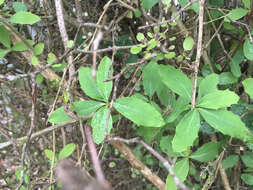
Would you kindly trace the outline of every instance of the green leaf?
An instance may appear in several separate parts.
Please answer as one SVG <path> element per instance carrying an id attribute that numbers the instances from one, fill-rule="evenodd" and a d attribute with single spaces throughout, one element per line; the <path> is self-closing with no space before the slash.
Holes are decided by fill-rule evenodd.
<path id="1" fill-rule="evenodd" d="M 247 37 L 244 42 L 243 47 L 244 56 L 249 60 L 253 60 L 253 44 L 251 44 L 248 37 Z"/>
<path id="2" fill-rule="evenodd" d="M 43 75 L 39 73 L 39 74 L 36 75 L 36 81 L 39 85 L 40 84 L 42 83 L 44 79 Z"/>
<path id="3" fill-rule="evenodd" d="M 16 169 L 15 173 L 17 180 L 19 180 L 20 182 L 21 176 L 21 168 L 20 167 Z M 29 184 L 29 178 L 27 174 L 26 173 L 25 171 L 24 173 L 24 180 L 26 184 Z M 25 188 L 24 188 L 25 190 L 27 189 Z"/>
<path id="4" fill-rule="evenodd" d="M 98 86 L 96 82 L 97 81 L 93 79 L 91 73 L 91 68 L 85 67 L 81 67 L 79 70 L 79 74 L 78 76 L 79 82 L 81 86 L 81 88 L 85 93 L 87 95 L 92 98 L 100 100 L 104 100 L 104 99 L 99 91 Z"/>
<path id="5" fill-rule="evenodd" d="M 137 54 L 141 52 L 142 51 L 142 47 L 140 46 L 133 46 L 130 50 L 131 53 L 133 54 Z"/>
<path id="6" fill-rule="evenodd" d="M 241 157 L 242 160 L 244 164 L 248 167 L 249 167 L 253 168 L 253 153 L 248 151 L 244 153 Z"/>
<path id="7" fill-rule="evenodd" d="M 75 151 L 76 145 L 73 143 L 69 143 L 71 144 L 68 144 L 65 146 L 64 147 L 60 152 L 59 155 L 59 160 L 63 158 L 67 158 L 68 157 Z"/>
<path id="8" fill-rule="evenodd" d="M 24 3 L 20 2 L 14 2 L 13 5 L 13 10 L 14 8 L 15 12 L 19 12 L 23 11 L 26 12 L 27 11 L 27 7 Z"/>
<path id="9" fill-rule="evenodd" d="M 143 82 L 144 90 L 145 94 L 146 94 L 151 98 L 155 92 L 157 85 L 157 84 L 160 80 L 158 73 L 158 68 L 159 70 L 157 63 L 153 62 L 150 62 L 149 64 L 144 67 L 143 72 L 142 78 Z"/>
<path id="10" fill-rule="evenodd" d="M 190 158 L 197 160 L 201 162 L 208 162 L 213 160 L 218 156 L 219 152 L 219 150 L 218 152 L 220 146 L 219 143 L 215 142 L 210 142 L 205 144 L 199 148 L 198 149 L 197 151 L 192 154 L 191 154 Z"/>
<path id="11" fill-rule="evenodd" d="M 47 158 L 51 161 L 53 160 L 53 151 L 49 149 L 45 149 L 44 152 Z"/>
<path id="12" fill-rule="evenodd" d="M 29 49 L 22 40 L 21 42 L 17 42 L 11 49 L 14 51 L 24 51 L 28 49 Z M 35 44 L 34 43 L 32 40 L 27 40 L 27 44 L 28 42 L 31 46 Z"/>
<path id="13" fill-rule="evenodd" d="M 250 9 L 250 0 L 242 0 L 243 3 L 246 8 Z"/>
<path id="14" fill-rule="evenodd" d="M 200 126 L 200 117 L 198 111 L 194 109 L 185 114 L 184 116 L 176 127 L 176 133 L 174 137 L 172 142 L 173 150 L 176 152 L 181 152 L 187 150 L 188 147 L 193 145 L 194 140 L 198 137 L 198 133 Z"/>
<path id="15" fill-rule="evenodd" d="M 181 154 L 177 152 L 174 152 L 172 146 L 172 141 L 173 137 L 169 135 L 167 136 L 163 136 L 160 141 L 160 147 L 162 151 L 166 153 L 170 156 L 172 157 L 176 157 L 181 156 Z"/>
<path id="16" fill-rule="evenodd" d="M 188 174 L 189 170 L 189 162 L 188 158 L 185 158 L 177 162 L 173 168 L 173 170 L 178 178 L 179 178 L 179 179 L 182 183 L 186 178 Z M 178 189 L 174 181 L 173 177 L 169 174 L 167 177 L 166 182 L 166 190 L 176 190 Z"/>
<path id="17" fill-rule="evenodd" d="M 200 83 L 198 91 L 198 98 L 200 98 L 212 92 L 218 91 L 217 90 L 217 86 L 219 82 L 219 75 L 215 74 L 211 74 L 209 75 L 203 79 Z"/>
<path id="18" fill-rule="evenodd" d="M 103 142 L 104 138 L 105 138 L 105 134 L 109 135 L 112 128 L 112 119 L 111 115 L 107 114 L 109 113 L 109 109 L 106 107 L 102 107 L 97 111 L 93 117 L 91 122 L 92 130 L 92 134 L 94 142 L 98 144 L 102 142 Z M 106 126 L 107 122 L 108 120 L 108 126 Z M 109 120 L 108 118 L 109 116 Z M 107 128 L 107 132 L 106 130 Z"/>
<path id="19" fill-rule="evenodd" d="M 63 123 L 71 120 L 71 119 L 66 113 L 64 110 L 64 107 L 62 106 L 51 113 L 48 119 L 48 121 L 55 124 L 59 123 Z"/>
<path id="20" fill-rule="evenodd" d="M 161 79 L 166 86 L 174 92 L 185 98 L 190 101 L 191 101 L 192 93 L 192 83 L 190 79 L 182 72 L 169 65 L 160 65 L 159 72 Z"/>
<path id="21" fill-rule="evenodd" d="M 32 63 L 32 65 L 37 66 L 39 62 L 38 58 L 35 56 L 33 56 L 31 61 Z"/>
<path id="22" fill-rule="evenodd" d="M 173 111 L 168 117 L 166 120 L 167 123 L 173 122 L 180 114 L 190 108 L 189 101 L 185 99 L 186 98 L 180 96 L 177 100 L 175 106 L 174 110 Z"/>
<path id="23" fill-rule="evenodd" d="M 67 43 L 67 47 L 69 48 L 73 47 L 74 43 L 74 41 L 72 40 L 68 40 Z"/>
<path id="24" fill-rule="evenodd" d="M 47 62 L 48 64 L 49 62 L 49 64 L 54 62 L 56 59 L 55 53 L 54 55 L 51 51 L 48 55 Z"/>
<path id="25" fill-rule="evenodd" d="M 3 4 L 5 0 L 0 0 L 0 5 L 2 5 Z"/>
<path id="26" fill-rule="evenodd" d="M 171 101 L 175 99 L 175 94 L 170 92 L 166 85 L 164 84 L 163 84 L 161 80 L 157 83 L 156 92 L 158 97 L 161 103 L 166 107 L 170 104 L 171 104 Z"/>
<path id="27" fill-rule="evenodd" d="M 155 5 L 158 3 L 158 0 L 142 0 L 141 5 L 144 9 L 149 10 Z"/>
<path id="28" fill-rule="evenodd" d="M 222 168 L 226 169 L 231 168 L 235 166 L 239 159 L 239 156 L 237 155 L 231 155 L 229 156 L 223 160 L 222 164 Z"/>
<path id="29" fill-rule="evenodd" d="M 18 12 L 11 16 L 10 21 L 11 22 L 15 24 L 29 24 L 31 25 L 36 23 L 40 21 L 40 17 L 36 15 L 29 12 L 28 12 L 20 11 L 22 12 Z"/>
<path id="30" fill-rule="evenodd" d="M 194 41 L 193 38 L 189 37 L 188 37 L 184 40 L 183 44 L 183 48 L 188 51 L 192 49 L 194 45 Z"/>
<path id="31" fill-rule="evenodd" d="M 243 174 L 242 173 L 241 178 L 245 183 L 249 185 L 253 185 L 253 175 L 249 174 Z"/>
<path id="32" fill-rule="evenodd" d="M 198 109 L 200 113 L 203 117 L 212 127 L 226 135 L 230 135 L 230 136 L 242 139 L 244 139 L 248 132 L 248 131 L 245 125 L 241 120 L 239 116 L 232 113 L 232 112 L 225 110 L 210 110 L 199 108 Z"/>
<path id="33" fill-rule="evenodd" d="M 238 80 L 238 78 L 234 76 L 231 72 L 224 72 L 220 74 L 219 77 L 219 84 L 222 85 L 232 84 L 237 82 Z"/>
<path id="34" fill-rule="evenodd" d="M 10 48 L 11 46 L 10 36 L 8 30 L 6 30 L 4 26 L 1 25 L 0 28 L 0 41 L 5 47 Z"/>
<path id="35" fill-rule="evenodd" d="M 242 82 L 242 83 L 245 90 L 248 95 L 249 93 L 249 95 L 253 100 L 253 78 L 248 78 L 246 79 Z"/>
<path id="36" fill-rule="evenodd" d="M 245 16 L 249 11 L 245 9 L 241 8 L 237 8 L 232 10 L 227 15 L 225 15 L 231 19 L 225 18 L 224 19 L 225 22 L 230 22 L 230 20 L 235 21 Z"/>
<path id="37" fill-rule="evenodd" d="M 124 116 L 138 125 L 141 125 L 147 127 L 160 127 L 164 125 L 165 124 L 163 119 L 161 115 L 153 106 L 148 103 L 144 102 L 144 101 L 137 98 L 130 97 L 126 97 L 124 98 L 120 98 L 116 100 L 114 104 L 114 108 Z"/>
<path id="38" fill-rule="evenodd" d="M 237 103 L 239 99 L 239 96 L 233 92 L 228 90 L 220 91 L 222 90 L 217 90 L 214 92 L 212 92 L 199 99 L 197 106 L 200 107 L 212 109 L 218 109 L 228 107 L 232 105 Z"/>
<path id="39" fill-rule="evenodd" d="M 44 43 L 38 43 L 34 48 L 34 53 L 35 55 L 39 55 L 43 52 L 44 48 Z"/>
<path id="40" fill-rule="evenodd" d="M 137 7 L 134 12 L 136 18 L 140 17 L 142 14 L 142 13 Z"/>
<path id="41" fill-rule="evenodd" d="M 0 58 L 2 58 L 10 52 L 10 50 L 6 49 L 0 49 Z"/>
<path id="42" fill-rule="evenodd" d="M 72 110 L 76 112 L 81 116 L 88 116 L 99 108 L 104 105 L 104 103 L 90 100 L 84 100 L 82 101 L 76 102 L 75 101 L 71 107 L 71 111 Z"/>
<path id="43" fill-rule="evenodd" d="M 244 60 L 244 56 L 242 48 L 241 48 L 239 49 L 238 49 L 236 53 L 232 59 L 229 64 L 230 64 L 231 71 L 232 73 L 235 77 L 239 77 L 241 76 L 240 63 Z"/>
<path id="44" fill-rule="evenodd" d="M 99 89 L 99 90 L 103 97 L 105 101 L 108 101 L 109 98 L 111 93 L 112 87 L 112 81 L 106 82 L 103 81 L 106 80 L 112 77 L 112 70 L 111 66 L 112 64 L 110 59 L 106 56 L 100 61 L 99 67 L 98 65 L 97 76 L 97 85 Z"/>
<path id="45" fill-rule="evenodd" d="M 139 34 L 138 32 L 136 37 L 139 42 L 143 41 L 145 38 L 144 34 L 139 32 Z"/>
<path id="46" fill-rule="evenodd" d="M 174 53 L 176 52 L 170 52 L 164 55 L 166 57 L 164 58 L 170 59 L 174 58 L 176 54 Z"/>
<path id="47" fill-rule="evenodd" d="M 148 51 L 154 48 L 158 45 L 158 40 L 157 42 L 154 38 L 152 39 L 148 42 L 148 47 L 145 49 Z"/>

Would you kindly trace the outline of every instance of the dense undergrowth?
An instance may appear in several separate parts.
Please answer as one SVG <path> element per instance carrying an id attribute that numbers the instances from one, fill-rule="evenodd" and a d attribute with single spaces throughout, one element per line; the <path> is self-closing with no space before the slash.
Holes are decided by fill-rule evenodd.
<path id="1" fill-rule="evenodd" d="M 253 185 L 253 108 L 252 104 L 253 94 L 253 55 L 252 22 L 253 8 L 250 0 L 226 1 L 149 0 L 69 1 L 10 1 L 0 0 L 0 95 L 0 116 L 1 120 L 0 135 L 0 168 L 1 172 L 0 183 L 1 189 L 58 189 L 62 185 L 56 181 L 54 169 L 60 159 L 68 158 L 78 163 L 89 175 L 99 179 L 99 175 L 104 176 L 113 189 L 164 189 L 168 190 L 181 189 L 251 189 Z M 92 161 L 98 151 L 99 164 Z M 95 142 L 97 151 L 93 151 L 90 144 Z M 101 166 L 104 174 L 98 172 L 96 168 Z M 91 136 L 93 141 L 88 141 Z"/>

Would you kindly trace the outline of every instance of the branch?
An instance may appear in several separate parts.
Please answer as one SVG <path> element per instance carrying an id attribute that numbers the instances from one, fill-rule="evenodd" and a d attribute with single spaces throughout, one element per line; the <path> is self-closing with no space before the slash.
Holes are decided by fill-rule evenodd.
<path id="1" fill-rule="evenodd" d="M 193 87 L 192 92 L 192 100 L 191 109 L 194 109 L 195 107 L 196 102 L 196 98 L 197 80 L 198 70 L 200 62 L 200 59 L 202 51 L 202 44 L 203 30 L 203 26 L 204 10 L 204 6 L 205 0 L 200 0 L 199 3 L 199 25 L 198 36 L 197 53 L 195 62 L 194 67 Z"/>

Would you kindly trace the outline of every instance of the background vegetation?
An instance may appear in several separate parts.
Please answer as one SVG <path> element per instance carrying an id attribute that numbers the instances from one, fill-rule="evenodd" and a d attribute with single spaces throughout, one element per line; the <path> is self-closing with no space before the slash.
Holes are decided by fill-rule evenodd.
<path id="1" fill-rule="evenodd" d="M 0 168 L 1 172 L 0 183 L 1 189 L 57 189 L 62 185 L 55 181 L 54 169 L 60 159 L 69 158 L 75 161 L 92 176 L 97 176 L 98 181 L 104 184 L 103 175 L 113 189 L 164 189 L 168 190 L 181 189 L 253 189 L 253 108 L 252 104 L 253 94 L 253 51 L 252 26 L 253 5 L 250 0 L 217 1 L 211 0 L 188 1 L 184 0 L 112 0 L 102 1 L 96 0 L 14 1 L 0 0 L 0 124 Z M 90 148 L 95 141 L 97 152 Z M 99 158 L 100 164 L 94 163 L 93 158 Z M 104 174 L 96 170 L 101 165 Z"/>

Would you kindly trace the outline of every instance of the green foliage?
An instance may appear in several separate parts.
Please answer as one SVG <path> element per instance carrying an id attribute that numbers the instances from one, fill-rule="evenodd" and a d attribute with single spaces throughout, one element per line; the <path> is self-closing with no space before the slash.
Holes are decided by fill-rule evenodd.
<path id="1" fill-rule="evenodd" d="M 229 12 L 227 16 L 226 14 L 226 18 L 224 18 L 224 21 L 228 22 L 233 21 L 239 20 L 241 18 L 245 16 L 248 12 L 248 10 L 241 8 L 236 8 L 238 9 L 234 9 Z"/>
<path id="2" fill-rule="evenodd" d="M 34 49 L 34 53 L 35 55 L 39 55 L 43 52 L 44 48 L 44 43 L 37 43 L 39 44 L 35 45 Z"/>
<path id="3" fill-rule="evenodd" d="M 87 116 L 94 112 L 98 109 L 104 105 L 104 104 L 105 103 L 96 101 L 88 100 L 90 101 L 86 100 L 82 100 L 84 101 L 74 102 L 73 105 L 71 107 L 72 110 L 76 112 L 81 116 Z"/>
<path id="4" fill-rule="evenodd" d="M 66 122 L 71 120 L 71 119 L 66 113 L 64 110 L 64 108 L 62 105 L 61 107 L 57 109 L 51 113 L 48 119 L 49 122 L 57 124 L 57 123 L 61 123 Z"/>
<path id="5" fill-rule="evenodd" d="M 141 6 L 147 10 L 150 10 L 154 5 L 158 3 L 158 0 L 142 0 L 141 5 Z"/>
<path id="6" fill-rule="evenodd" d="M 173 168 L 174 171 L 177 177 L 183 182 L 186 178 L 188 174 L 189 170 L 189 160 L 186 158 L 183 159 L 177 162 Z M 177 187 L 174 181 L 172 176 L 170 175 L 168 175 L 166 181 L 166 190 L 177 190 Z"/>
<path id="7" fill-rule="evenodd" d="M 24 3 L 20 2 L 14 2 L 13 4 L 13 8 L 17 14 L 17 12 L 26 12 L 27 11 L 27 7 Z"/>
<path id="8" fill-rule="evenodd" d="M 223 91 L 217 90 L 217 91 L 209 93 L 200 99 L 199 100 L 197 106 L 199 107 L 211 109 L 218 109 L 228 107 L 232 105 L 237 103 L 239 99 L 238 95 L 235 94 L 235 93 L 228 90 Z"/>
<path id="9" fill-rule="evenodd" d="M 71 143 L 69 144 L 68 144 L 65 146 L 63 148 L 59 153 L 58 158 L 59 160 L 65 158 L 69 157 L 74 151 L 76 147 L 76 145 L 72 143 Z"/>
<path id="10" fill-rule="evenodd" d="M 251 44 L 248 37 L 247 37 L 244 42 L 243 47 L 244 56 L 249 60 L 253 60 L 253 44 Z"/>
<path id="11" fill-rule="evenodd" d="M 92 129 L 93 134 L 93 138 L 94 142 L 98 144 L 104 141 L 105 135 L 110 134 L 110 133 L 112 126 L 112 118 L 110 114 L 109 116 L 109 111 L 107 107 L 102 107 L 96 112 L 92 119 L 91 124 L 93 131 Z"/>
<path id="12" fill-rule="evenodd" d="M 21 178 L 21 168 L 17 168 L 15 172 L 15 173 L 16 178 L 19 182 Z M 26 172 L 24 174 L 24 182 L 27 184 L 29 184 L 29 180 L 30 181 L 28 176 Z"/>
<path id="13" fill-rule="evenodd" d="M 219 147 L 220 147 L 219 143 L 215 142 L 209 142 L 211 143 L 207 143 L 200 147 L 197 151 L 190 155 L 190 158 L 194 159 L 201 162 L 208 162 L 213 160 L 218 156 L 219 152 Z"/>
<path id="14" fill-rule="evenodd" d="M 75 151 L 76 147 L 77 146 L 73 143 L 70 143 L 66 145 L 59 151 L 59 153 L 54 154 L 54 152 L 53 151 L 49 149 L 45 149 L 44 152 L 45 156 L 49 159 L 50 163 L 52 164 L 53 159 L 56 165 L 57 164 L 59 160 L 64 159 L 62 158 L 67 158 Z"/>
<path id="15" fill-rule="evenodd" d="M 189 37 L 188 37 L 184 40 L 183 44 L 183 48 L 186 50 L 191 50 L 192 49 L 194 45 L 194 41 L 193 38 Z"/>
<path id="16" fill-rule="evenodd" d="M 114 104 L 114 108 L 124 116 L 132 121 L 138 125 L 144 126 L 147 127 L 160 127 L 164 125 L 165 124 L 163 119 L 161 115 L 151 104 L 147 103 L 140 99 L 132 97 L 128 97 L 126 98 L 120 98 L 116 100 Z"/>
<path id="17" fill-rule="evenodd" d="M 240 162 L 244 165 L 240 178 L 246 185 L 253 185 L 253 164 L 252 141 L 253 122 L 252 115 L 253 83 L 252 74 L 253 46 L 243 27 L 234 26 L 234 21 L 240 22 L 243 17 L 247 20 L 247 15 L 250 11 L 250 0 L 242 0 L 243 6 L 238 8 L 224 9 L 224 1 L 211 1 L 206 2 L 211 18 L 205 18 L 206 25 L 203 27 L 211 27 L 210 21 L 216 26 L 222 24 L 222 41 L 229 56 L 224 56 L 226 61 L 219 61 L 221 50 L 219 41 L 215 39 L 211 40 L 210 46 L 206 47 L 210 64 L 203 59 L 199 66 L 197 82 L 196 105 L 191 107 L 193 88 L 193 70 L 196 49 L 193 34 L 189 29 L 190 22 L 185 26 L 190 33 L 183 37 L 174 33 L 178 22 L 172 22 L 142 30 L 138 30 L 136 37 L 137 41 L 131 41 L 130 34 L 119 35 L 119 39 L 114 40 L 116 46 L 134 45 L 130 50 L 130 55 L 121 50 L 114 51 L 113 64 L 109 57 L 103 56 L 95 71 L 87 66 L 82 66 L 78 60 L 74 66 L 78 71 L 78 84 L 72 85 L 75 91 L 72 104 L 68 102 L 70 98 L 65 88 L 61 90 L 60 100 L 65 104 L 69 104 L 71 111 L 79 117 L 91 117 L 87 122 L 91 125 L 93 139 L 96 144 L 102 143 L 108 134 L 112 132 L 116 135 L 121 129 L 121 125 L 113 126 L 114 122 L 124 119 L 130 120 L 132 129 L 125 132 L 127 138 L 131 136 L 140 136 L 148 143 L 152 144 L 154 149 L 161 154 L 165 154 L 171 158 L 177 160 L 173 168 L 176 175 L 180 180 L 197 189 L 201 189 L 200 185 L 205 177 L 214 175 L 215 160 L 221 152 L 221 147 L 225 145 L 227 139 L 231 137 L 240 139 L 240 142 L 233 138 L 233 142 L 239 142 L 244 149 L 242 154 L 238 155 L 228 148 L 226 156 L 222 163 L 222 167 L 230 174 L 233 168 Z M 37 43 L 28 39 L 16 43 L 11 40 L 12 35 L 8 27 L 3 22 L 0 26 L 0 42 L 3 49 L 0 49 L 0 58 L 4 58 L 10 52 L 15 53 L 29 50 L 25 42 L 29 43 L 34 49 L 33 53 L 29 58 L 32 65 L 37 67 L 40 60 L 46 57 L 49 64 L 57 60 L 59 52 L 51 50 L 51 44 Z M 8 4 L 0 0 L 0 4 L 3 8 L 1 14 L 22 35 L 26 33 L 23 24 L 33 25 L 32 27 L 36 28 L 41 19 L 34 10 L 27 12 L 28 7 L 24 3 L 18 2 Z M 158 10 L 171 11 L 172 16 L 177 13 L 170 10 L 171 0 L 162 0 L 159 5 L 157 0 L 141 0 L 127 15 L 139 21 L 147 21 L 143 16 L 157 19 L 156 14 L 151 15 Z M 49 149 L 44 149 L 45 155 L 52 165 L 53 159 L 56 164 L 60 159 L 70 157 L 76 148 L 76 144 L 70 143 L 55 153 Z M 73 119 L 65 112 L 64 106 L 60 106 L 50 114 L 48 121 L 54 124 L 64 123 Z M 145 154 L 138 144 L 134 149 L 135 153 L 147 164 L 157 167 L 159 162 L 149 153 Z M 75 48 L 75 42 L 82 49 L 87 47 L 86 41 L 81 34 L 76 34 L 78 41 L 68 40 L 67 48 Z M 43 89 L 47 82 L 41 73 L 36 76 L 36 81 L 39 85 L 39 96 L 43 98 L 41 91 L 48 93 L 49 86 L 47 90 Z M 125 78 L 116 87 L 116 98 L 112 100 L 112 93 L 114 78 L 112 73 L 122 73 L 119 79 Z M 68 65 L 64 60 L 60 63 L 55 64 L 50 68 L 62 76 L 62 72 Z M 166 190 L 173 190 L 177 188 L 172 176 L 166 174 Z M 183 12 L 197 15 L 199 10 L 198 0 Z M 127 89 L 118 97 L 125 81 L 133 87 L 129 94 Z M 211 134 L 217 134 L 220 140 L 216 142 L 208 142 L 209 138 L 203 139 Z M 101 41 L 100 47 L 113 45 L 111 41 L 106 38 Z M 184 6 L 190 1 L 187 0 L 179 0 L 179 5 Z M 26 170 L 24 177 L 26 185 L 30 183 Z M 131 176 L 136 179 L 139 175 L 138 171 L 133 171 Z M 16 169 L 16 179 L 20 180 L 20 169 Z M 209 28 L 212 34 L 220 31 Z M 114 167 L 115 163 L 111 162 L 109 167 Z M 158 17 L 160 22 L 167 19 Z M 228 34 L 228 42 L 223 39 Z M 138 68 L 132 76 L 136 64 Z M 112 55 L 107 52 L 103 52 L 104 55 Z M 202 164 L 206 167 L 200 171 Z M 220 10 L 225 10 L 225 16 Z M 204 38 L 202 44 L 207 44 Z M 12 69 L 5 72 L 12 73 Z M 210 167 L 207 162 L 212 162 Z M 7 8 L 11 5 L 11 11 Z M 96 60 L 100 59 L 101 53 Z M 211 4 L 212 10 L 208 8 Z M 230 37 L 236 36 L 236 39 Z"/>
<path id="18" fill-rule="evenodd" d="M 198 133 L 200 126 L 200 119 L 199 114 L 197 110 L 192 110 L 185 114 L 184 116 L 176 127 L 176 133 L 174 137 L 172 142 L 173 150 L 177 152 L 181 152 L 187 150 L 187 148 L 193 144 L 194 140 L 198 137 Z M 184 137 L 184 140 L 182 140 L 182 137 Z"/>
<path id="19" fill-rule="evenodd" d="M 158 68 L 159 70 L 158 64 L 154 62 L 150 62 L 148 65 L 147 64 L 143 70 L 143 74 L 142 77 L 144 90 L 145 94 L 146 94 L 151 98 L 154 94 L 155 92 L 160 79 L 159 80 L 158 72 Z"/>
<path id="20" fill-rule="evenodd" d="M 181 96 L 186 98 L 189 102 L 191 101 L 192 93 L 192 83 L 190 79 L 183 73 L 180 71 L 169 65 L 160 65 L 159 72 L 162 82 L 170 89 L 174 92 Z"/>
<path id="21" fill-rule="evenodd" d="M 101 61 L 98 68 L 97 75 L 97 84 L 100 94 L 102 94 L 103 98 L 103 100 L 108 101 L 109 97 L 111 93 L 112 87 L 112 81 L 107 82 L 103 82 L 106 80 L 112 77 L 112 70 L 110 70 L 111 66 L 111 61 L 108 57 L 104 57 Z"/>
<path id="22" fill-rule="evenodd" d="M 227 158 L 223 160 L 222 164 L 222 168 L 227 169 L 227 168 L 231 168 L 235 166 L 239 159 L 239 156 L 237 155 L 231 155 L 227 157 Z"/>
<path id="23" fill-rule="evenodd" d="M 25 51 L 29 49 L 29 47 L 27 47 L 27 46 L 22 40 L 21 42 L 17 42 L 13 47 L 12 45 L 12 49 L 11 47 L 12 51 Z M 31 46 L 35 44 L 34 43 L 32 40 L 29 40 L 25 41 L 31 45 Z"/>
<path id="24" fill-rule="evenodd" d="M 98 86 L 96 82 L 92 77 L 91 68 L 85 67 L 81 67 L 79 70 L 78 74 L 79 82 L 81 86 L 81 88 L 85 93 L 87 95 L 92 98 L 100 100 L 103 100 L 102 94 L 100 92 L 98 88 Z"/>
<path id="25" fill-rule="evenodd" d="M 10 48 L 11 47 L 11 43 L 9 33 L 5 28 L 4 26 L 0 26 L 0 41 L 5 47 Z"/>
<path id="26" fill-rule="evenodd" d="M 221 132 L 224 134 L 234 137 L 240 138 L 243 139 L 245 138 L 248 132 L 248 131 L 245 125 L 241 120 L 239 116 L 236 115 L 229 111 L 221 109 L 222 110 L 211 110 L 199 108 L 198 110 L 203 117 L 212 127 Z"/>
<path id="27" fill-rule="evenodd" d="M 15 24 L 29 24 L 31 25 L 36 23 L 40 21 L 40 17 L 32 13 L 23 11 L 19 11 L 21 12 L 18 12 L 11 16 L 10 21 L 11 22 Z"/>
<path id="28" fill-rule="evenodd" d="M 245 89 L 245 90 L 253 100 L 253 78 L 248 78 L 246 79 L 242 82 L 242 83 Z"/>
<path id="29" fill-rule="evenodd" d="M 249 185 L 253 185 L 253 175 L 249 174 L 243 174 L 242 173 L 241 178 L 245 183 Z"/>

